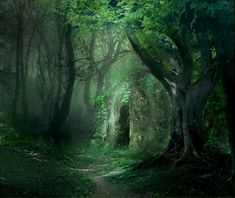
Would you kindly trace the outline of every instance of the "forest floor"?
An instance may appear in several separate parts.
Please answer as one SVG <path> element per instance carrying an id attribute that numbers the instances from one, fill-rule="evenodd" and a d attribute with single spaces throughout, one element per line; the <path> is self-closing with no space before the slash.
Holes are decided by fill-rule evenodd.
<path id="1" fill-rule="evenodd" d="M 149 192 L 144 194 L 142 193 L 137 193 L 131 192 L 125 184 L 120 184 L 114 183 L 106 178 L 115 173 L 110 170 L 109 171 L 110 165 L 110 163 L 114 163 L 114 161 L 118 162 L 123 160 L 123 158 L 119 158 L 115 157 L 115 158 L 104 156 L 102 158 L 86 155 L 80 155 L 79 157 L 80 159 L 85 158 L 89 158 L 93 159 L 93 162 L 89 164 L 85 165 L 81 167 L 80 171 L 87 175 L 95 184 L 95 189 L 93 193 L 92 193 L 90 197 L 93 198 L 139 198 L 137 197 L 144 198 L 152 197 Z"/>
<path id="2" fill-rule="evenodd" d="M 45 154 L 39 151 L 19 146 L 14 146 L 10 145 L 6 146 L 0 145 L 0 197 L 79 197 L 102 198 L 143 198 L 154 197 L 149 194 L 135 193 L 130 191 L 126 184 L 116 183 L 108 179 L 111 174 L 120 173 L 123 167 L 132 163 L 132 160 L 126 159 L 126 156 L 122 157 L 118 156 L 102 155 L 97 155 L 93 153 L 80 152 L 63 153 L 63 148 L 59 149 L 53 149 Z"/>
<path id="3" fill-rule="evenodd" d="M 0 197 L 79 197 L 102 198 L 127 198 L 182 197 L 230 197 L 234 196 L 229 180 L 227 172 L 223 170 L 214 169 L 193 164 L 186 164 L 178 167 L 172 166 L 160 166 L 149 168 L 145 168 L 133 171 L 130 167 L 131 164 L 138 162 L 139 158 L 127 150 L 120 150 L 112 151 L 109 149 L 100 150 L 96 148 L 92 150 L 72 150 L 72 152 L 68 152 L 63 148 L 52 148 L 46 152 L 42 152 L 42 146 L 39 152 L 31 146 L 26 147 L 8 145 L 8 146 L 0 145 Z"/>
<path id="4" fill-rule="evenodd" d="M 73 169 L 69 166 L 70 160 L 63 156 L 62 158 L 60 154 L 54 153 L 50 155 L 44 155 L 34 150 L 30 150 L 23 148 L 19 147 L 5 146 L 0 146 L 0 197 L 84 197 L 89 195 L 93 190 L 95 185 L 87 176 L 78 171 Z M 61 157 L 59 158 L 53 157 L 56 155 Z"/>

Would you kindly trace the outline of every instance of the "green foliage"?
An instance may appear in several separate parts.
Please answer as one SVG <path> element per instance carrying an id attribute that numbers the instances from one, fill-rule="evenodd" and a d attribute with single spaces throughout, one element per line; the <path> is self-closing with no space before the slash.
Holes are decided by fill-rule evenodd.
<path id="1" fill-rule="evenodd" d="M 100 135 L 101 135 L 105 128 L 107 123 L 106 124 L 107 112 L 105 101 L 108 96 L 108 92 L 106 92 L 101 95 L 95 96 L 94 100 L 95 108 L 95 116 L 94 120 L 95 126 L 95 134 L 99 136 Z"/>
<path id="2" fill-rule="evenodd" d="M 184 165 L 182 166 L 158 166 L 155 168 L 145 168 L 134 171 L 130 169 L 111 175 L 110 175 L 109 179 L 115 183 L 119 183 L 126 184 L 130 190 L 138 194 L 144 193 L 151 192 L 149 197 L 204 197 L 213 196 L 211 197 L 223 196 L 227 197 L 232 195 L 232 190 L 223 172 L 219 170 L 213 170 L 214 172 L 209 168 L 202 167 L 195 165 Z M 212 172 L 212 174 L 208 174 L 208 172 Z"/>
<path id="3" fill-rule="evenodd" d="M 11 146 L 16 147 L 14 146 L 21 147 L 22 147 L 26 149 L 32 149 L 45 152 L 45 147 L 49 148 L 48 147 L 47 143 L 39 142 L 33 137 L 33 130 L 29 130 L 26 132 L 22 129 L 27 127 L 23 126 L 25 127 L 21 128 L 25 123 L 21 123 L 21 125 L 15 123 L 15 121 L 12 121 L 11 117 L 7 116 L 8 115 L 1 114 L 0 117 L 0 145 Z"/>
<path id="4" fill-rule="evenodd" d="M 65 145 L 61 146 L 52 145 L 51 142 L 45 141 L 40 141 L 32 135 L 29 133 L 34 131 L 29 131 L 25 132 L 21 130 L 23 130 L 19 124 L 17 126 L 14 122 L 10 121 L 12 119 L 11 118 L 1 113 L 0 118 L 0 146 L 5 146 L 23 149 L 28 151 L 32 151 L 40 153 L 40 154 L 50 156 L 51 158 L 58 159 L 64 159 L 66 155 L 69 155 L 68 149 L 66 149 Z"/>
<path id="5" fill-rule="evenodd" d="M 224 91 L 223 90 L 221 82 L 215 87 L 215 88 L 214 92 L 213 92 L 208 101 L 206 105 L 206 108 L 204 113 L 205 119 L 205 131 L 207 131 L 208 140 L 208 144 L 212 146 L 218 150 L 223 153 L 228 153 L 230 152 L 228 140 L 228 128 L 226 114 L 225 108 L 226 108 Z"/>
<path id="6" fill-rule="evenodd" d="M 132 125 L 131 145 L 133 149 L 137 152 L 139 156 L 146 157 L 155 155 L 159 154 L 163 152 L 169 140 L 170 127 L 171 123 L 170 121 L 171 117 L 169 116 L 171 112 L 169 97 L 162 85 L 157 81 L 155 77 L 147 73 L 143 73 L 144 76 L 136 78 L 136 82 L 132 90 L 135 95 L 134 96 L 131 101 Z"/>
<path id="7" fill-rule="evenodd" d="M 130 91 L 129 84 L 128 82 L 124 82 L 120 88 L 119 84 L 114 84 L 110 89 L 103 91 L 104 92 L 100 95 L 96 96 L 95 97 L 93 100 L 96 108 L 95 119 L 95 123 L 96 128 L 95 130 L 95 134 L 99 135 L 103 135 L 105 133 L 107 126 L 108 119 L 110 115 L 108 115 L 108 109 L 112 108 L 111 107 L 111 105 L 118 105 L 116 104 L 110 104 L 109 102 L 110 100 L 114 100 L 114 97 L 120 97 L 120 103 L 123 104 L 128 104 L 129 102 L 131 92 Z M 118 88 L 120 89 L 116 90 L 118 86 Z"/>
<path id="8" fill-rule="evenodd" d="M 122 95 L 121 101 L 119 101 L 123 104 L 128 104 L 130 99 L 131 91 L 130 92 L 130 87 L 129 83 L 124 83 L 119 91 Z"/>
<path id="9" fill-rule="evenodd" d="M 3 146 L 0 146 L 0 156 L 1 160 L 0 169 L 0 173 L 1 177 L 0 182 L 0 192 L 1 196 L 8 197 L 77 197 L 81 197 L 88 196 L 94 190 L 94 185 L 86 176 L 81 174 L 77 169 L 73 169 L 61 160 L 58 161 L 53 158 L 47 157 L 36 151 L 32 150 L 27 150 L 20 148 L 15 148 Z M 70 161 L 70 165 L 73 165 L 72 161 Z"/>
<path id="10" fill-rule="evenodd" d="M 99 167 L 96 171 L 101 174 L 111 174 L 114 172 L 118 172 L 122 171 L 125 167 L 129 166 L 134 163 L 136 159 L 140 159 L 140 157 L 136 155 L 136 153 L 129 149 L 120 150 L 116 149 L 112 149 L 114 148 L 109 144 L 108 143 L 104 144 L 101 140 L 93 140 L 90 147 L 86 149 L 85 148 L 83 152 L 87 155 L 92 156 L 97 160 L 95 161 L 102 163 L 103 165 Z"/>
<path id="11" fill-rule="evenodd" d="M 59 146 L 55 146 L 46 142 L 41 142 L 28 136 L 22 135 L 22 132 L 15 128 L 13 123 L 9 117 L 1 113 L 0 118 L 0 156 L 1 160 L 0 167 L 0 195 L 6 197 L 14 197 L 18 196 L 29 197 L 82 197 L 91 194 L 94 188 L 94 184 L 85 176 L 75 169 L 71 169 L 74 163 L 73 158 L 74 154 L 72 154 L 73 149 Z"/>
<path id="12" fill-rule="evenodd" d="M 89 148 L 85 149 L 84 153 L 89 153 L 95 156 L 99 156 L 101 157 L 110 153 L 112 149 L 112 148 L 109 143 L 104 144 L 100 139 L 93 139 L 91 142 L 91 146 L 90 144 Z"/>
<path id="13" fill-rule="evenodd" d="M 119 1 L 117 4 L 110 6 L 110 1 L 106 0 L 101 0 L 96 6 L 84 5 L 81 2 L 81 6 L 93 9 L 92 14 L 88 16 L 97 22 L 98 29 L 108 25 L 114 25 L 124 30 L 135 31 L 141 43 L 155 59 L 161 61 L 168 70 L 172 71 L 172 67 L 171 58 L 176 58 L 180 59 L 175 41 L 179 42 L 187 47 L 193 60 L 194 68 L 193 73 L 192 82 L 196 83 L 200 76 L 214 64 L 219 60 L 222 64 L 231 61 L 234 55 L 234 16 L 234 2 L 229 0 L 215 1 L 195 1 L 185 0 L 167 1 L 157 0 Z M 210 134 L 216 135 L 208 135 L 211 142 L 217 142 L 211 137 L 219 137 L 221 133 L 224 138 L 227 134 L 226 115 L 225 117 L 223 99 L 219 101 L 216 98 L 211 100 L 207 105 L 206 131 Z M 96 102 L 98 109 L 97 114 L 98 120 L 104 121 L 107 117 L 107 113 L 104 101 L 106 96 L 99 96 Z M 122 102 L 127 102 L 130 94 L 125 92 Z M 151 90 L 152 82 L 148 80 L 147 85 L 148 89 Z M 206 65 L 208 68 L 204 69 L 203 62 L 205 58 L 207 61 Z M 72 15 L 71 19 L 75 18 L 76 12 L 71 10 Z M 210 53 L 206 54 L 204 49 L 208 48 Z M 76 11 L 82 8 L 77 5 Z M 98 127 L 100 131 L 106 127 Z M 198 39 L 202 34 L 203 40 Z M 77 19 L 72 22 L 76 24 L 74 21 L 82 21 Z M 98 126 L 104 126 L 103 123 Z M 214 115 L 217 115 L 215 120 Z"/>
<path id="14" fill-rule="evenodd" d="M 0 113 L 0 145 L 3 144 L 10 144 L 15 142 L 19 140 L 20 136 L 19 132 L 17 132 L 15 128 L 14 129 L 13 124 L 10 120 L 12 119 L 10 117 L 2 113 Z"/>

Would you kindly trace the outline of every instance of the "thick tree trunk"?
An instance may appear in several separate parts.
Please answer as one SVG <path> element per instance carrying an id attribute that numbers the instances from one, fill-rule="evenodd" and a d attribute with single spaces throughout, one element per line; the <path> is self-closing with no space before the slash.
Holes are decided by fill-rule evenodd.
<path id="1" fill-rule="evenodd" d="M 184 140 L 183 138 L 184 152 L 182 158 L 188 155 L 192 155 L 192 156 L 200 158 L 200 154 L 202 151 L 204 143 L 203 124 L 203 112 L 206 103 L 214 87 L 215 83 L 210 76 L 202 76 L 200 80 L 195 84 L 189 87 L 182 93 L 178 94 L 178 96 L 173 96 L 176 101 L 172 104 L 173 106 L 173 111 L 175 109 L 178 111 L 173 113 L 173 119 L 176 120 L 176 129 L 174 130 L 177 137 L 181 137 L 183 134 Z M 179 93 L 179 91 L 176 92 Z"/>
<path id="2" fill-rule="evenodd" d="M 171 94 L 172 110 L 172 125 L 170 141 L 166 152 L 174 150 L 177 151 L 182 148 L 183 144 L 184 144 L 183 139 L 183 130 L 182 125 L 183 107 L 183 97 L 181 94 L 177 93 L 178 94 Z"/>
<path id="3" fill-rule="evenodd" d="M 177 89 L 173 89 L 170 95 L 172 104 L 172 126 L 170 139 L 167 147 L 165 151 L 162 155 L 155 157 L 149 161 L 144 162 L 133 168 L 139 168 L 139 167 L 165 163 L 179 163 L 189 161 L 195 159 L 204 161 L 201 156 L 203 149 L 204 142 L 203 135 L 203 112 L 205 104 L 210 94 L 212 87 L 208 85 L 208 89 L 203 90 L 203 87 L 199 86 L 200 82 L 197 86 L 191 86 L 188 90 L 183 92 Z"/>
<path id="4" fill-rule="evenodd" d="M 158 60 L 150 54 L 148 50 L 144 48 L 134 34 L 128 33 L 129 39 L 134 49 L 151 72 L 162 84 L 168 92 L 172 100 L 172 130 L 170 140 L 166 151 L 161 156 L 154 159 L 151 163 L 164 162 L 164 161 L 173 162 L 180 162 L 194 158 L 201 159 L 201 154 L 204 142 L 203 139 L 203 111 L 207 100 L 215 85 L 216 79 L 216 66 L 211 64 L 209 68 L 205 67 L 200 77 L 196 83 L 192 84 L 192 80 L 193 62 L 186 45 L 184 45 L 184 40 L 180 40 L 175 39 L 178 48 L 178 52 L 181 56 L 181 61 L 176 60 L 177 64 L 172 66 L 179 68 L 178 75 L 170 73 L 164 66 L 162 63 L 161 58 Z M 210 60 L 206 60 L 202 59 L 202 64 L 211 63 Z"/>
<path id="5" fill-rule="evenodd" d="M 70 110 L 70 106 L 72 97 L 74 84 L 76 75 L 75 66 L 74 50 L 72 44 L 72 29 L 70 25 L 66 25 L 65 34 L 65 44 L 67 61 L 68 71 L 68 81 L 65 92 L 63 96 L 63 98 L 61 106 L 58 112 L 54 117 L 50 125 L 50 126 L 49 130 L 55 143 L 60 143 L 60 135 L 62 127 L 66 120 L 68 116 Z"/>
<path id="6" fill-rule="evenodd" d="M 171 154 L 179 156 L 182 155 L 182 158 L 192 155 L 198 155 L 202 149 L 203 143 L 203 139 L 201 135 L 202 131 L 202 121 L 203 113 L 201 110 L 204 108 L 201 102 L 195 100 L 192 92 L 187 92 L 184 94 L 177 90 L 171 95 L 172 107 L 172 127 L 170 141 L 168 146 L 166 150 L 166 154 Z"/>

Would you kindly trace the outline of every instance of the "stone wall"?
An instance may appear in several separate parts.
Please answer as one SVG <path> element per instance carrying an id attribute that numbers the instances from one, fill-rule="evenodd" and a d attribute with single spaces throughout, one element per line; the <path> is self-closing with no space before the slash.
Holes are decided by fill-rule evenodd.
<path id="1" fill-rule="evenodd" d="M 159 153 L 164 149 L 167 144 L 169 138 L 170 130 L 170 114 L 171 108 L 170 104 L 169 97 L 165 90 L 162 86 L 155 78 L 148 74 L 145 74 L 144 77 L 136 77 L 137 80 L 131 83 L 128 88 L 129 92 L 128 106 L 129 106 L 129 125 L 130 135 L 129 148 L 134 150 L 140 153 L 142 152 L 145 154 L 155 154 Z M 107 141 L 115 147 L 117 148 L 118 140 L 122 131 L 120 124 L 120 109 L 128 103 L 123 102 L 123 98 L 127 89 L 123 89 L 123 85 L 121 85 L 113 94 L 108 104 L 110 109 L 107 120 L 107 126 L 106 133 Z"/>
<path id="2" fill-rule="evenodd" d="M 162 152 L 167 144 L 169 138 L 170 128 L 170 113 L 171 109 L 168 95 L 164 89 L 161 84 L 156 81 L 151 76 L 147 75 L 141 82 L 138 81 L 132 86 L 130 102 L 130 148 L 131 148 L 139 152 L 142 152 L 146 154 L 156 154 Z M 148 81 L 152 81 L 152 82 L 148 84 Z"/>

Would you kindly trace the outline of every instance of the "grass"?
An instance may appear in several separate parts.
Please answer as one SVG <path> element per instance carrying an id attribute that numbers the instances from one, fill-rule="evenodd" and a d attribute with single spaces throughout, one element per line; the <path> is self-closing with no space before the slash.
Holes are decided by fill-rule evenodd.
<path id="1" fill-rule="evenodd" d="M 135 171 L 131 170 L 130 165 L 144 159 L 134 152 L 127 149 L 117 150 L 113 150 L 110 145 L 93 141 L 90 147 L 81 151 L 71 147 L 55 147 L 50 144 L 34 141 L 33 139 L 23 138 L 16 132 L 6 124 L 0 127 L 0 134 L 4 135 L 2 140 L 0 140 L 0 197 L 85 197 L 90 195 L 95 189 L 95 184 L 86 176 L 79 171 L 79 168 L 86 167 L 91 164 L 95 164 L 96 172 L 107 176 L 108 180 L 111 182 L 127 186 L 129 190 L 139 194 L 149 193 L 154 197 L 228 197 L 234 196 L 229 178 L 229 173 L 224 169 L 213 168 L 195 164 L 186 164 L 179 166 L 158 166 L 150 168 L 139 169 Z"/>
<path id="2" fill-rule="evenodd" d="M 143 194 L 147 193 L 153 197 L 230 197 L 234 195 L 229 181 L 229 174 L 224 170 L 210 168 L 194 164 L 186 164 L 179 166 L 159 166 L 152 168 L 147 168 L 139 169 L 135 171 L 131 170 L 130 165 L 139 161 L 139 157 L 135 153 L 130 150 L 113 150 L 108 146 L 103 147 L 94 143 L 90 148 L 82 151 L 71 150 L 68 152 L 64 147 L 60 148 L 50 148 L 45 152 L 39 152 L 43 147 L 38 146 L 34 146 L 35 150 L 29 149 L 31 145 L 25 146 L 0 146 L 0 157 L 1 161 L 0 168 L 0 196 L 15 197 L 85 197 L 90 195 L 93 191 L 95 187 L 89 178 L 79 172 L 79 168 L 86 167 L 91 164 L 96 164 L 96 172 L 103 175 L 107 175 L 109 182 L 125 185 L 127 189 L 138 194 Z"/>
<path id="3" fill-rule="evenodd" d="M 99 142 L 95 141 L 93 141 L 90 146 L 90 147 L 83 150 L 84 155 L 92 156 L 96 161 L 96 163 L 99 163 L 103 165 L 101 166 L 97 166 L 96 172 L 103 174 L 109 174 L 113 172 L 118 172 L 123 170 L 123 168 L 127 167 L 136 162 L 141 159 L 140 158 L 134 151 L 127 149 L 113 149 L 109 144 L 105 144 L 105 145 Z"/>
<path id="4" fill-rule="evenodd" d="M 229 197 L 234 196 L 231 183 L 229 180 L 229 173 L 223 170 L 218 170 L 211 168 L 206 168 L 202 166 L 198 166 L 191 164 L 186 164 L 179 166 L 159 166 L 152 168 L 148 168 L 136 170 L 127 169 L 119 174 L 110 175 L 109 179 L 113 182 L 118 183 L 123 183 L 127 185 L 131 191 L 141 193 L 147 192 L 151 192 L 157 197 L 223 197 Z"/>
<path id="5" fill-rule="evenodd" d="M 22 150 L 18 148 L 12 148 L 5 146 L 0 146 L 0 157 L 1 161 L 0 168 L 0 196 L 7 197 L 84 197 L 92 193 L 94 185 L 89 179 L 89 178 L 82 174 L 76 169 L 72 168 L 62 161 L 62 162 L 55 159 L 51 159 L 33 151 Z"/>
<path id="6" fill-rule="evenodd" d="M 24 135 L 21 131 L 10 122 L 8 117 L 0 114 L 0 197 L 85 197 L 91 194 L 95 187 L 94 183 L 86 176 L 79 171 L 79 166 L 83 163 L 78 163 L 79 159 L 73 159 L 74 154 L 70 150 L 71 148 L 53 146 L 52 144 L 38 141 L 32 137 Z M 81 162 L 86 163 L 83 158 Z"/>
<path id="7" fill-rule="evenodd" d="M 98 161 L 101 161 L 105 165 L 98 167 L 97 171 L 108 176 L 107 179 L 111 182 L 126 185 L 130 191 L 142 194 L 148 193 L 155 197 L 230 197 L 234 196 L 231 181 L 229 181 L 230 174 L 229 173 L 228 168 L 222 165 L 221 166 L 209 167 L 204 164 L 198 163 L 188 163 L 176 166 L 171 165 L 163 166 L 158 166 L 150 168 L 144 168 L 133 171 L 130 166 L 145 158 L 140 159 L 139 156 L 130 150 L 112 150 L 107 144 L 104 148 L 98 144 L 93 144 L 86 152 L 91 154 L 92 156 L 96 156 Z"/>

